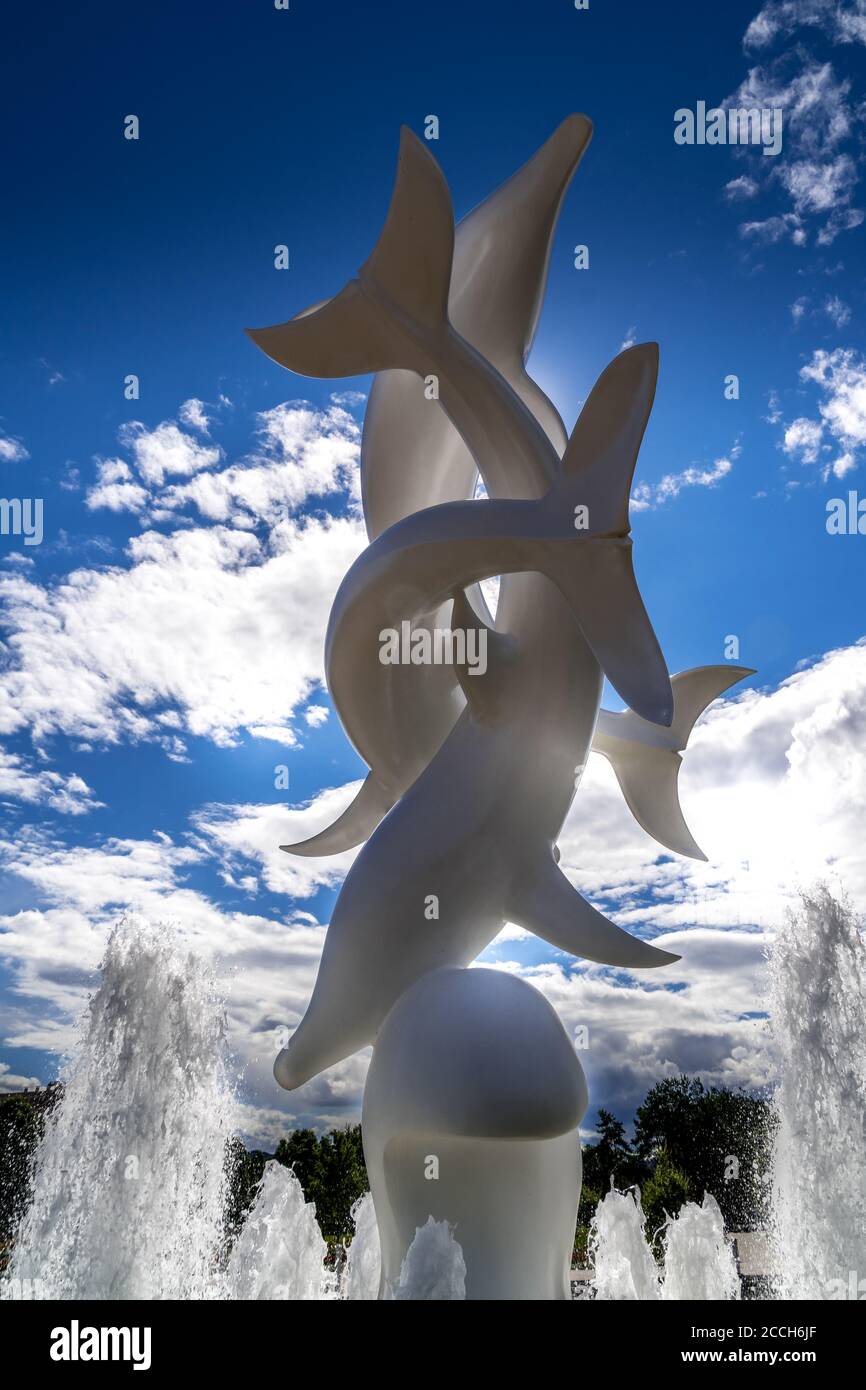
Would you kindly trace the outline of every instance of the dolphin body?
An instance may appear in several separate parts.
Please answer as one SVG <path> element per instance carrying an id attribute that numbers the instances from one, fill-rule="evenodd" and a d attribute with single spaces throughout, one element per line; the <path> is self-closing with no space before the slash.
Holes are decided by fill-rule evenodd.
<path id="1" fill-rule="evenodd" d="M 619 929 L 582 898 L 558 868 L 555 844 L 591 746 L 611 758 L 630 807 L 644 825 L 661 820 L 660 839 L 682 852 L 699 854 L 678 810 L 676 775 L 692 717 L 745 671 L 706 667 L 671 680 L 633 577 L 628 521 L 630 483 L 653 399 L 658 361 L 657 345 L 647 343 L 619 355 L 597 382 L 563 451 L 564 428 L 522 365 L 534 329 L 558 205 L 591 131 L 585 117 L 571 117 L 523 171 L 493 197 L 501 217 L 522 175 L 548 214 L 534 249 L 536 289 L 524 293 L 511 323 L 481 310 L 485 264 L 502 275 L 507 224 L 496 242 L 484 204 L 472 216 L 476 260 L 465 258 L 455 287 L 453 213 L 444 177 L 423 143 L 404 130 L 392 206 L 374 253 L 340 295 L 284 324 L 250 334 L 273 359 L 305 375 L 336 376 L 378 371 L 392 392 L 378 397 L 373 424 L 403 407 L 408 422 L 423 408 L 445 451 L 425 474 L 367 470 L 364 501 L 373 542 L 351 568 L 335 599 L 326 645 L 328 687 L 349 735 L 372 770 L 359 796 L 330 830 L 291 850 L 328 853 L 367 838 L 335 905 L 310 1006 L 274 1067 L 278 1082 L 290 1090 L 373 1040 L 392 1005 L 418 978 L 441 966 L 467 966 L 511 920 L 574 955 L 621 967 L 655 967 L 678 959 Z M 451 668 L 383 666 L 378 661 L 378 632 L 407 618 L 433 627 L 451 602 L 454 626 L 485 625 L 489 668 L 481 678 Z M 631 707 L 622 715 L 608 715 L 596 737 L 603 672 Z M 479 579 L 504 575 L 494 626 L 475 587 Z M 476 344 L 459 334 L 448 312 L 461 303 Z M 423 394 L 418 378 L 435 379 L 444 416 Z M 478 468 L 490 500 L 468 501 Z M 576 509 L 585 508 L 589 524 L 575 530 Z M 531 206 L 511 241 L 533 224 Z M 466 284 L 476 277 L 475 310 Z M 662 788 L 658 813 L 651 789 Z"/>

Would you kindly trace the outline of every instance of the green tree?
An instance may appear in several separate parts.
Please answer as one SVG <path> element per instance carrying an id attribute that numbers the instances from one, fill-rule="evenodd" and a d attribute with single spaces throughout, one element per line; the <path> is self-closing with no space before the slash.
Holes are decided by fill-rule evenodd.
<path id="1" fill-rule="evenodd" d="M 706 1190 L 716 1198 L 728 1229 L 750 1229 L 762 1221 L 765 1196 L 765 1178 L 769 1162 L 772 1121 L 767 1103 L 740 1090 L 732 1091 L 714 1087 L 705 1088 L 700 1079 L 683 1075 L 666 1079 L 652 1088 L 636 1113 L 634 1148 L 639 1157 L 656 1165 L 663 1150 L 674 1167 L 687 1177 L 690 1201 L 701 1201 Z"/>
<path id="2" fill-rule="evenodd" d="M 279 1143 L 275 1156 L 278 1161 L 293 1169 L 301 1184 L 306 1201 L 315 1203 L 317 1219 L 326 1240 L 341 1240 L 351 1235 L 352 1227 L 350 1213 L 352 1205 L 369 1187 L 364 1159 L 360 1124 L 340 1129 L 334 1129 L 320 1139 L 311 1129 L 297 1130 Z"/>
<path id="3" fill-rule="evenodd" d="M 693 1185 L 688 1175 L 673 1162 L 667 1149 L 663 1148 L 657 1154 L 653 1170 L 641 1189 L 641 1203 L 646 1219 L 646 1233 L 649 1240 L 655 1237 L 668 1218 L 674 1216 L 685 1202 L 695 1199 Z"/>
<path id="4" fill-rule="evenodd" d="M 292 1169 L 300 1182 L 308 1201 L 313 1200 L 312 1194 L 319 1181 L 320 1173 L 320 1159 L 319 1138 L 313 1130 L 308 1128 L 292 1131 L 286 1139 L 280 1140 L 274 1156 L 279 1162 Z"/>

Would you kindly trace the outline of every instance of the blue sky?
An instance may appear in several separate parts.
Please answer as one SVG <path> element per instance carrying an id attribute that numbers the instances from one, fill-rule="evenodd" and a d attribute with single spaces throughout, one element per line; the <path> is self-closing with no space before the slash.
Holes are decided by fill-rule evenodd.
<path id="1" fill-rule="evenodd" d="M 340 288 L 374 244 L 390 195 L 400 123 L 422 133 L 427 114 L 439 116 L 438 157 L 460 217 L 520 165 L 570 111 L 589 114 L 596 132 L 563 208 L 531 370 L 571 425 L 596 376 L 625 341 L 660 341 L 660 388 L 636 475 L 635 556 L 641 587 L 671 670 L 722 660 L 729 633 L 759 675 L 704 722 L 683 775 L 683 800 L 711 866 L 676 865 L 631 824 L 602 766 L 578 799 L 562 846 L 570 876 L 620 920 L 692 937 L 679 1013 L 660 1021 L 653 987 L 560 958 L 546 944 L 513 936 L 491 948 L 491 960 L 529 973 L 571 1023 L 590 1016 L 603 1042 L 588 1060 L 593 1102 L 627 1108 L 666 1067 L 683 1065 L 729 1083 L 760 1084 L 770 1068 L 749 1015 L 760 1011 L 760 951 L 800 872 L 833 872 L 862 906 L 866 884 L 858 855 L 865 704 L 862 537 L 826 535 L 826 501 L 863 487 L 866 434 L 862 187 L 864 5 L 809 0 L 710 7 L 486 3 L 417 8 L 293 2 L 288 13 L 257 4 L 48 7 L 8 21 L 4 114 L 3 334 L 0 340 L 0 461 L 3 496 L 44 498 L 44 543 L 0 536 L 3 873 L 0 906 L 0 1086 L 50 1078 L 88 988 L 108 924 L 126 907 L 168 916 L 229 965 L 232 1035 L 263 1136 L 294 1119 L 352 1118 L 358 1109 L 363 1057 L 287 1099 L 268 1078 L 278 1021 L 295 1022 L 311 987 L 322 931 L 347 861 L 293 867 L 274 847 L 302 827 L 326 822 L 326 800 L 363 773 L 322 687 L 321 647 L 330 599 L 361 543 L 354 489 L 367 379 L 335 383 L 294 379 L 259 355 L 242 329 L 276 322 Z M 783 108 L 783 152 L 675 144 L 674 111 L 727 102 Z M 625 1080 L 614 1031 L 622 1023 L 640 1038 L 641 1063 Z M 575 244 L 590 247 L 590 269 L 573 269 Z M 291 269 L 273 268 L 278 243 L 290 246 Z M 140 400 L 123 399 L 127 374 L 140 377 Z M 123 119 L 139 116 L 140 140 L 123 139 Z M 289 792 L 273 787 L 278 764 L 290 768 Z M 739 400 L 724 399 L 724 378 L 738 375 Z"/>

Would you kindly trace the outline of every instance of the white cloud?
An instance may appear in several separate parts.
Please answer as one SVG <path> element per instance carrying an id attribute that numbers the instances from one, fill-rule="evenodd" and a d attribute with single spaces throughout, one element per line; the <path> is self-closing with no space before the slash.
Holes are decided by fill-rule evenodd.
<path id="1" fill-rule="evenodd" d="M 742 175 L 729 181 L 725 186 L 724 192 L 726 197 L 729 201 L 744 201 L 756 196 L 759 190 L 759 184 L 754 178 L 748 175 Z"/>
<path id="2" fill-rule="evenodd" d="M 845 231 L 853 230 L 862 224 L 866 215 L 862 209 L 852 208 L 835 209 L 830 215 L 822 229 L 817 234 L 817 245 L 822 246 L 831 245 L 839 234 Z"/>
<path id="3" fill-rule="evenodd" d="M 802 464 L 814 464 L 820 456 L 823 434 L 821 424 L 805 417 L 799 417 L 786 427 L 782 443 L 782 447 L 785 453 L 792 457 L 798 458 Z"/>
<path id="4" fill-rule="evenodd" d="M 777 243 L 790 234 L 792 240 L 802 239 L 803 233 L 801 218 L 794 214 L 788 214 L 772 216 L 763 220 L 757 220 L 741 224 L 738 230 L 741 238 L 754 240 L 760 244 L 771 245 Z"/>
<path id="5" fill-rule="evenodd" d="M 634 346 L 637 340 L 636 335 L 637 330 L 635 325 L 631 325 L 627 330 L 625 338 L 620 344 L 619 351 L 621 352 Z"/>
<path id="6" fill-rule="evenodd" d="M 642 511 L 658 506 L 677 496 L 683 489 L 691 487 L 713 487 L 728 475 L 740 453 L 740 444 L 735 444 L 730 451 L 729 456 L 716 459 L 710 466 L 703 468 L 691 466 L 678 473 L 665 475 L 658 484 L 641 483 L 633 491 L 630 504 L 633 510 Z"/>
<path id="7" fill-rule="evenodd" d="M 303 899 L 312 896 L 322 888 L 339 884 L 359 851 L 355 849 L 323 858 L 290 855 L 280 849 L 280 845 L 301 842 L 333 822 L 346 808 L 360 787 L 360 782 L 321 791 L 311 802 L 292 807 L 271 804 L 217 805 L 206 807 L 194 816 L 193 823 L 202 844 L 218 858 L 223 868 L 235 874 L 253 865 L 269 891 Z"/>
<path id="8" fill-rule="evenodd" d="M 797 48 L 763 67 L 752 67 L 737 91 L 722 104 L 727 108 L 780 109 L 783 114 L 783 151 L 771 160 L 750 151 L 741 152 L 750 162 L 751 173 L 730 182 L 726 191 L 731 198 L 780 185 L 790 198 L 790 209 L 741 224 L 739 231 L 742 238 L 769 245 L 787 238 L 801 247 L 808 241 L 811 219 L 819 221 L 814 234 L 819 245 L 829 245 L 839 234 L 860 224 L 864 212 L 850 206 L 859 177 L 856 155 L 839 148 L 854 137 L 857 118 L 857 103 L 851 99 L 851 81 L 837 76 L 831 63 L 819 63 Z"/>
<path id="9" fill-rule="evenodd" d="M 725 108 L 782 108 L 784 151 L 803 157 L 827 156 L 851 135 L 856 116 L 850 102 L 851 84 L 848 79 L 838 79 L 831 62 L 819 63 L 798 51 L 785 55 L 765 67 L 752 67 L 735 93 L 724 102 Z M 777 166 L 777 157 L 771 160 L 764 158 L 763 164 Z M 763 171 L 762 165 L 753 172 Z"/>
<path id="10" fill-rule="evenodd" d="M 843 302 L 838 295 L 832 295 L 827 298 L 824 305 L 824 311 L 837 328 L 842 328 L 850 321 L 851 315 L 850 306 Z"/>
<path id="11" fill-rule="evenodd" d="M 678 859 L 660 863 L 655 843 L 630 819 L 608 765 L 593 755 L 560 843 L 563 866 L 581 889 L 619 903 L 621 924 L 645 922 L 666 930 L 694 925 L 771 927 L 799 885 L 827 875 L 847 886 L 860 909 L 866 908 L 866 861 L 861 850 L 866 804 L 866 638 L 855 645 L 830 652 L 770 691 L 752 690 L 717 703 L 700 722 L 684 756 L 680 787 L 684 815 L 710 863 Z M 649 906 L 635 900 L 649 888 L 654 902 Z"/>
<path id="12" fill-rule="evenodd" d="M 28 804 L 42 804 L 64 814 L 79 815 L 102 806 L 84 780 L 77 773 L 66 776 L 47 768 L 35 766 L 31 761 L 11 752 L 0 749 L 0 797 L 10 797 Z"/>
<path id="13" fill-rule="evenodd" d="M 123 510 L 140 511 L 145 506 L 149 494 L 145 488 L 132 481 L 132 474 L 128 464 L 120 459 L 97 460 L 97 481 L 88 491 L 85 498 L 86 507 L 91 510 L 103 508 L 118 512 Z"/>
<path id="14" fill-rule="evenodd" d="M 192 503 L 206 519 L 223 522 L 244 514 L 253 522 L 256 518 L 271 522 L 313 496 L 321 496 L 344 490 L 355 490 L 360 449 L 360 429 L 354 418 L 337 405 L 321 412 L 303 403 L 284 403 L 258 415 L 258 447 L 247 459 L 218 471 L 198 475 L 189 482 L 168 487 L 159 497 L 160 505 L 173 510 Z"/>
<path id="15" fill-rule="evenodd" d="M 310 727 L 315 728 L 319 727 L 325 723 L 329 716 L 329 710 L 327 706 L 312 704 L 304 712 L 304 717 L 306 722 Z"/>
<path id="16" fill-rule="evenodd" d="M 854 450 L 866 444 L 866 360 L 852 349 L 838 348 L 831 352 L 820 350 L 814 352 L 811 362 L 801 369 L 800 375 L 803 380 L 819 385 L 824 397 L 819 408 L 827 429 L 845 450 Z"/>
<path id="17" fill-rule="evenodd" d="M 195 429 L 204 434 L 208 434 L 211 422 L 206 412 L 204 402 L 194 397 L 182 403 L 178 412 L 178 417 L 182 424 Z"/>
<path id="18" fill-rule="evenodd" d="M 145 512 L 153 522 L 180 524 L 188 520 L 178 514 L 192 505 L 203 519 L 252 530 L 260 521 L 272 526 L 311 497 L 346 491 L 354 510 L 358 510 L 360 495 L 359 471 L 360 428 L 356 420 L 332 398 L 332 405 L 321 411 L 304 402 L 285 402 L 257 415 L 256 444 L 251 454 L 224 468 L 215 467 L 222 457 L 221 449 L 200 444 L 168 421 L 149 431 L 136 422 L 120 430 L 121 442 L 131 450 L 145 486 L 133 481 L 131 468 L 120 460 L 98 461 L 98 479 L 87 495 L 87 507 Z M 203 429 L 196 407 L 202 404 L 195 399 L 185 402 L 178 413 L 186 422 Z M 187 482 L 165 482 L 169 474 L 186 476 Z"/>
<path id="19" fill-rule="evenodd" d="M 800 371 L 801 379 L 819 386 L 822 397 L 819 403 L 820 421 L 804 417 L 797 418 L 786 427 L 781 446 L 784 451 L 804 464 L 814 464 L 829 450 L 832 441 L 841 451 L 835 461 L 827 462 L 822 471 L 823 477 L 843 478 L 859 464 L 858 452 L 866 443 L 866 361 L 853 349 L 838 348 L 830 352 L 823 349 L 815 350 L 810 361 Z M 836 296 L 825 304 L 827 314 L 845 324 L 847 307 Z"/>
<path id="20" fill-rule="evenodd" d="M 849 202 L 857 179 L 856 165 L 848 154 L 841 154 L 830 162 L 803 160 L 781 166 L 779 176 L 784 186 L 791 196 L 796 212 L 801 215 L 816 212 L 825 212 Z"/>
<path id="21" fill-rule="evenodd" d="M 7 1094 L 23 1090 L 38 1088 L 42 1084 L 40 1078 L 29 1076 L 28 1077 L 16 1075 L 7 1064 L 0 1062 L 0 1093 Z"/>
<path id="22" fill-rule="evenodd" d="M 834 42 L 844 44 L 858 42 L 866 44 L 866 3 L 862 0 L 770 0 L 750 23 L 744 37 L 746 50 L 762 48 L 802 27 L 817 27 L 823 36 Z"/>
<path id="23" fill-rule="evenodd" d="M 29 453 L 20 440 L 0 433 L 0 462 L 19 462 L 25 460 L 29 457 Z"/>
<path id="24" fill-rule="evenodd" d="M 221 459 L 223 453 L 218 447 L 201 444 L 191 436 L 182 432 L 174 422 L 165 421 L 149 431 L 141 422 L 131 421 L 120 428 L 119 437 L 122 444 L 132 452 L 138 471 L 148 485 L 161 485 L 167 475 L 191 476 L 202 469 L 211 467 Z"/>
<path id="25" fill-rule="evenodd" d="M 38 737 L 61 732 L 98 743 L 155 738 L 177 753 L 183 749 L 166 743 L 160 720 L 167 710 L 178 715 L 178 730 L 229 746 L 248 728 L 289 729 L 292 713 L 323 679 L 321 637 L 338 584 L 366 542 L 361 523 L 353 519 L 309 518 L 277 525 L 265 543 L 252 534 L 224 528 L 192 529 L 166 536 L 148 532 L 129 542 L 129 568 L 81 569 L 45 586 L 19 573 L 0 577 L 0 604 L 10 649 L 0 677 L 0 733 L 28 728 Z"/>
<path id="26" fill-rule="evenodd" d="M 789 306 L 792 319 L 796 325 L 802 320 L 809 302 L 807 296 L 801 296 Z"/>

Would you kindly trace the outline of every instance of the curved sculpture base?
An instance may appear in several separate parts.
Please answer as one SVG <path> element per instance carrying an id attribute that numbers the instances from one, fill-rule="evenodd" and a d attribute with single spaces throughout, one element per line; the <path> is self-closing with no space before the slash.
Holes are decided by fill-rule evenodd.
<path id="1" fill-rule="evenodd" d="M 423 977 L 405 993 L 390 1012 L 377 1038 L 365 1093 L 363 1113 L 364 1149 L 382 1245 L 382 1298 L 399 1279 L 402 1262 L 415 1235 L 430 1217 L 451 1223 L 466 1260 L 466 1299 L 554 1300 L 571 1298 L 569 1273 L 581 1178 L 579 1126 L 588 1097 L 582 1069 L 556 1013 L 538 991 L 518 978 L 494 970 L 442 968 Z"/>

